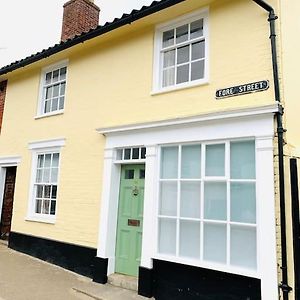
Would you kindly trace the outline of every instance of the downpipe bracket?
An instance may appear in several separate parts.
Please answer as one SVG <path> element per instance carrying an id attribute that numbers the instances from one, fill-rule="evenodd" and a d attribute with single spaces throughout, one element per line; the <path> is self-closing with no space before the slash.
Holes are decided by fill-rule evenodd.
<path id="1" fill-rule="evenodd" d="M 293 289 L 287 284 L 281 283 L 279 286 L 279 287 L 284 293 L 288 293 L 292 291 Z"/>

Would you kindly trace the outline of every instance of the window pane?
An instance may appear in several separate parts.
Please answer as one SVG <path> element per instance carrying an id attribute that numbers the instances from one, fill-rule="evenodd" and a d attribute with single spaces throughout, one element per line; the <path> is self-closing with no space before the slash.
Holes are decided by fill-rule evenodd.
<path id="1" fill-rule="evenodd" d="M 48 183 L 50 182 L 50 169 L 48 168 L 46 169 L 44 169 L 43 176 L 43 182 Z"/>
<path id="2" fill-rule="evenodd" d="M 41 213 L 42 209 L 42 200 L 36 200 L 36 205 L 35 212 L 37 213 Z"/>
<path id="3" fill-rule="evenodd" d="M 188 40 L 188 33 L 189 27 L 188 29 L 188 24 L 181 26 L 177 28 L 176 29 L 176 44 L 181 43 Z"/>
<path id="4" fill-rule="evenodd" d="M 50 198 L 51 192 L 51 186 L 49 185 L 45 185 L 44 188 L 44 198 Z"/>
<path id="5" fill-rule="evenodd" d="M 205 65 L 204 60 L 200 60 L 202 61 L 198 61 L 191 64 L 191 81 L 196 80 L 204 78 L 204 69 Z"/>
<path id="6" fill-rule="evenodd" d="M 175 182 L 161 182 L 160 189 L 160 214 L 163 215 L 172 216 L 176 216 L 177 214 L 177 183 Z"/>
<path id="7" fill-rule="evenodd" d="M 57 186 L 56 185 L 52 185 L 52 190 L 51 197 L 52 199 L 56 199 L 57 197 Z"/>
<path id="8" fill-rule="evenodd" d="M 56 205 L 56 201 L 51 201 L 51 205 L 50 212 L 51 215 L 55 215 Z"/>
<path id="9" fill-rule="evenodd" d="M 61 68 L 60 71 L 60 80 L 65 80 L 66 78 L 66 74 L 67 68 L 65 67 L 63 68 Z"/>
<path id="10" fill-rule="evenodd" d="M 139 179 L 145 179 L 145 170 L 140 170 L 139 175 Z"/>
<path id="11" fill-rule="evenodd" d="M 60 97 L 59 104 L 59 109 L 63 109 L 64 107 L 64 97 Z"/>
<path id="12" fill-rule="evenodd" d="M 52 168 L 51 171 L 51 183 L 56 183 L 58 178 L 58 168 Z"/>
<path id="13" fill-rule="evenodd" d="M 185 65 L 182 66 L 178 67 L 177 68 L 177 84 L 184 83 L 184 82 L 188 82 L 189 80 L 189 64 Z"/>
<path id="14" fill-rule="evenodd" d="M 189 62 L 190 58 L 190 52 L 189 47 L 190 47 L 188 44 L 187 46 L 181 47 L 177 49 L 177 64 L 181 64 L 184 63 Z"/>
<path id="15" fill-rule="evenodd" d="M 159 226 L 159 253 L 175 255 L 176 251 L 176 222 L 175 220 L 165 219 L 160 219 Z"/>
<path id="16" fill-rule="evenodd" d="M 205 56 L 205 41 L 200 41 L 202 42 L 199 42 L 192 44 L 192 60 L 198 60 L 196 59 L 204 58 Z"/>
<path id="17" fill-rule="evenodd" d="M 145 159 L 146 155 L 146 149 L 147 148 L 143 147 L 141 149 L 141 159 Z"/>
<path id="18" fill-rule="evenodd" d="M 43 186 L 41 185 L 37 185 L 36 188 L 36 198 L 43 198 Z"/>
<path id="19" fill-rule="evenodd" d="M 231 250 L 230 259 L 231 265 L 253 269 L 256 269 L 257 265 L 256 258 L 256 229 L 254 228 L 240 227 L 236 226 L 232 226 L 231 231 Z"/>
<path id="20" fill-rule="evenodd" d="M 225 182 L 210 182 L 206 182 L 204 186 L 204 215 L 205 219 L 222 220 L 226 220 L 227 218 L 227 203 L 226 190 L 227 190 Z"/>
<path id="21" fill-rule="evenodd" d="M 131 149 L 129 148 L 127 149 L 125 149 L 124 152 L 124 159 L 126 159 L 126 160 L 131 158 Z"/>
<path id="22" fill-rule="evenodd" d="M 256 223 L 256 194 L 255 183 L 231 183 L 231 221 L 236 222 L 252 223 Z"/>
<path id="23" fill-rule="evenodd" d="M 42 176 L 43 170 L 42 169 L 38 169 L 37 172 L 36 177 L 36 181 L 37 183 L 42 182 Z"/>
<path id="24" fill-rule="evenodd" d="M 51 112 L 50 111 L 51 105 L 51 101 L 45 101 L 44 112 L 45 113 Z"/>
<path id="25" fill-rule="evenodd" d="M 139 148 L 133 148 L 132 151 L 132 159 L 139 159 Z"/>
<path id="26" fill-rule="evenodd" d="M 50 73 L 46 73 L 46 82 L 45 80 L 46 84 L 50 84 L 51 82 L 52 72 L 48 72 Z"/>
<path id="27" fill-rule="evenodd" d="M 171 68 L 171 69 L 164 70 L 163 73 L 163 87 L 168 87 L 166 86 L 174 85 L 175 83 L 175 68 Z"/>
<path id="28" fill-rule="evenodd" d="M 59 159 L 59 153 L 54 153 L 52 157 L 52 167 L 58 167 Z"/>
<path id="29" fill-rule="evenodd" d="M 225 144 L 219 144 L 217 145 L 207 145 L 206 148 L 206 170 L 205 172 L 206 176 L 224 176 L 225 174 Z"/>
<path id="30" fill-rule="evenodd" d="M 200 222 L 186 221 L 181 221 L 180 224 L 180 240 L 179 255 L 182 256 L 192 258 L 200 258 Z"/>
<path id="31" fill-rule="evenodd" d="M 45 157 L 45 162 L 44 167 L 50 167 L 51 163 L 51 156 L 53 155 L 49 154 L 46 154 Z"/>
<path id="32" fill-rule="evenodd" d="M 201 167 L 200 163 L 201 159 L 201 145 L 189 145 L 187 146 L 182 146 L 182 152 L 181 173 L 181 178 L 200 178 L 201 176 Z"/>
<path id="33" fill-rule="evenodd" d="M 53 88 L 52 87 L 48 87 L 47 89 L 46 87 L 46 99 L 48 99 L 52 98 L 52 94 Z"/>
<path id="34" fill-rule="evenodd" d="M 161 150 L 161 178 L 165 179 L 168 178 L 177 178 L 178 176 L 178 148 L 177 146 L 175 147 L 163 147 Z"/>
<path id="35" fill-rule="evenodd" d="M 59 84 L 57 84 L 53 86 L 53 97 L 58 97 L 59 93 L 59 86 L 60 88 Z"/>
<path id="36" fill-rule="evenodd" d="M 204 260 L 209 261 L 211 261 L 221 263 L 226 263 L 226 244 L 227 236 L 226 225 L 212 224 L 205 224 L 204 227 L 204 236 L 203 245 L 204 243 L 203 256 Z"/>
<path id="37" fill-rule="evenodd" d="M 50 206 L 50 200 L 44 200 L 43 202 L 42 209 L 42 213 L 45 214 L 49 214 Z"/>
<path id="38" fill-rule="evenodd" d="M 51 111 L 55 111 L 58 110 L 58 98 L 56 98 L 52 100 L 52 104 Z"/>
<path id="39" fill-rule="evenodd" d="M 134 179 L 134 170 L 125 170 L 125 178 L 123 179 Z"/>
<path id="40" fill-rule="evenodd" d="M 123 149 L 117 149 L 116 158 L 118 160 L 122 160 L 123 158 Z"/>
<path id="41" fill-rule="evenodd" d="M 255 141 L 244 141 L 242 142 L 232 142 L 230 145 L 231 153 L 230 157 L 231 161 L 231 179 L 255 179 Z"/>
<path id="42" fill-rule="evenodd" d="M 64 83 L 63 82 L 60 86 L 60 95 L 63 96 L 65 95 L 65 88 L 66 84 Z"/>
<path id="43" fill-rule="evenodd" d="M 180 216 L 183 217 L 196 218 L 200 218 L 200 182 L 181 182 L 181 195 L 180 212 Z"/>
<path id="44" fill-rule="evenodd" d="M 199 37 L 203 36 L 203 19 L 202 19 L 191 23 L 190 35 L 190 39 L 198 38 Z"/>
<path id="45" fill-rule="evenodd" d="M 44 155 L 38 155 L 38 168 L 42 168 L 43 167 L 44 159 Z"/>
<path id="46" fill-rule="evenodd" d="M 163 33 L 163 48 L 170 46 L 174 44 L 174 29 L 167 31 Z"/>
<path id="47" fill-rule="evenodd" d="M 163 66 L 166 67 L 174 66 L 175 64 L 175 50 L 170 50 L 172 51 L 168 51 L 164 52 L 164 61 Z"/>
<path id="48" fill-rule="evenodd" d="M 53 73 L 53 82 L 57 82 L 59 78 L 59 70 L 55 70 Z"/>

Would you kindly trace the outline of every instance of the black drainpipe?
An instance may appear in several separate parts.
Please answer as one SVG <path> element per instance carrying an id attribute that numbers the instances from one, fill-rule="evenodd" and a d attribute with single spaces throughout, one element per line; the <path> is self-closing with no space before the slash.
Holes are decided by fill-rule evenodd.
<path id="1" fill-rule="evenodd" d="M 281 249 L 282 263 L 281 267 L 282 271 L 282 281 L 279 287 L 282 289 L 283 295 L 283 300 L 288 300 L 288 294 L 292 289 L 288 284 L 287 256 L 286 229 L 286 218 L 285 195 L 285 189 L 284 166 L 284 153 L 283 149 L 284 143 L 283 135 L 285 131 L 282 123 L 283 109 L 281 105 L 280 106 L 280 110 L 277 114 L 277 126 L 278 148 L 279 172 L 279 180 L 280 208 L 280 214 L 281 236 Z M 276 39 L 275 22 L 278 17 L 277 17 L 273 8 L 263 0 L 252 0 L 255 2 L 269 13 L 270 35 L 272 54 L 273 73 L 275 96 L 275 100 L 280 104 L 281 102 L 280 87 L 279 83 L 278 68 L 277 54 L 276 43 Z"/>

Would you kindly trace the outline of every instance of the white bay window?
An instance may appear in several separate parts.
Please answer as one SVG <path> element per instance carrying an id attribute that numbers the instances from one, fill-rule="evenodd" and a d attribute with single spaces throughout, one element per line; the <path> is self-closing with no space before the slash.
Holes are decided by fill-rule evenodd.
<path id="1" fill-rule="evenodd" d="M 215 144 L 200 144 L 168 146 L 161 147 L 161 163 L 159 184 L 158 241 L 158 253 L 182 259 L 190 259 L 241 268 L 257 270 L 257 262 L 256 244 L 257 236 L 256 203 L 255 143 L 252 139 L 244 141 L 228 141 Z"/>

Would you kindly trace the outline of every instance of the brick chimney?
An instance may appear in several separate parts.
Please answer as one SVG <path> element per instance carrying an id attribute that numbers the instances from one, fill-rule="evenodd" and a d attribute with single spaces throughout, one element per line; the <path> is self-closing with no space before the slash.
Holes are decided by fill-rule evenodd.
<path id="1" fill-rule="evenodd" d="M 71 0 L 64 4 L 64 8 L 62 28 L 61 41 L 65 41 L 71 38 L 84 32 L 88 32 L 90 29 L 94 29 L 98 26 L 99 20 L 99 14 L 100 10 L 98 6 L 94 4 L 94 0 Z"/>
<path id="2" fill-rule="evenodd" d="M 4 81 L 0 82 L 0 131 L 1 133 L 2 124 L 4 109 L 5 100 L 6 94 L 7 85 L 7 81 Z"/>

